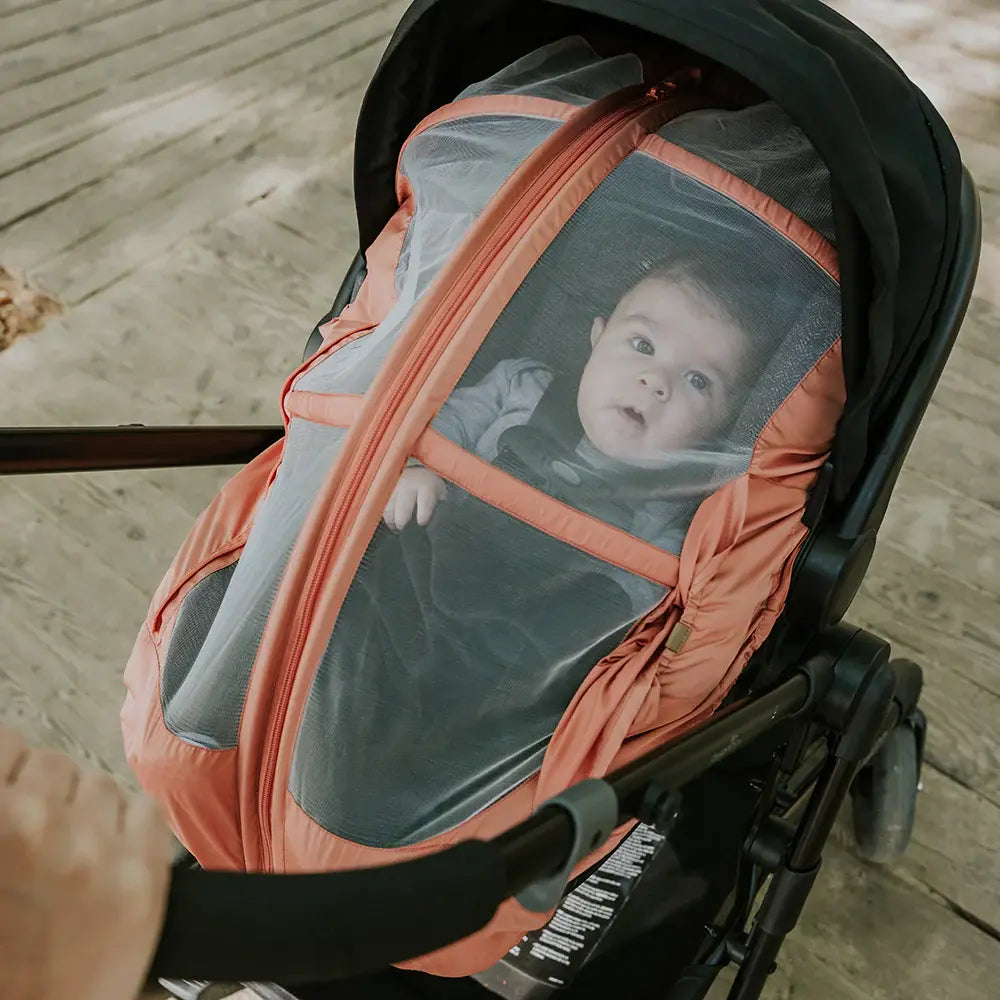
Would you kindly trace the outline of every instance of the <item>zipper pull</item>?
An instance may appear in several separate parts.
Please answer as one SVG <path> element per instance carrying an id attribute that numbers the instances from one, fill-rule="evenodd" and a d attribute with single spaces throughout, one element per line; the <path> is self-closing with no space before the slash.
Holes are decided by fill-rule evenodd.
<path id="1" fill-rule="evenodd" d="M 647 100 L 659 101 L 682 90 L 695 89 L 702 82 L 702 71 L 700 67 L 691 67 L 679 71 L 671 76 L 651 86 L 646 93 Z"/>

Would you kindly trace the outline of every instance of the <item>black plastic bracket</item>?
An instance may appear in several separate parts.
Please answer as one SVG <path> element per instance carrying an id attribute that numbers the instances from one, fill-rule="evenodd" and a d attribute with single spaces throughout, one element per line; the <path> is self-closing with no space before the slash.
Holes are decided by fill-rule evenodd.
<path id="1" fill-rule="evenodd" d="M 895 676 L 887 663 L 883 662 L 872 670 L 864 680 L 851 708 L 846 729 L 833 752 L 835 757 L 858 767 L 867 759 L 876 744 L 892 704 L 895 682 Z"/>
<path id="2" fill-rule="evenodd" d="M 785 609 L 790 621 L 802 628 L 823 631 L 836 625 L 842 621 L 861 586 L 875 550 L 876 537 L 874 532 L 866 532 L 856 537 L 844 537 L 818 527 L 801 550 L 794 567 L 792 584 Z"/>
<path id="3" fill-rule="evenodd" d="M 577 864 L 608 839 L 618 823 L 619 809 L 618 797 L 610 784 L 600 779 L 589 779 L 573 786 L 541 806 L 539 811 L 554 807 L 562 809 L 570 815 L 574 828 L 573 846 L 565 864 L 555 873 L 528 886 L 516 898 L 521 905 L 534 912 L 547 912 L 555 908 L 562 899 L 573 870 Z"/>
<path id="4" fill-rule="evenodd" d="M 834 479 L 833 461 L 827 460 L 822 467 L 813 488 L 810 492 L 802 518 L 803 525 L 812 530 L 818 525 L 825 509 Z"/>
<path id="5" fill-rule="evenodd" d="M 817 708 L 828 696 L 836 677 L 835 658 L 827 652 L 819 652 L 809 657 L 795 672 L 805 677 L 809 684 L 808 694 L 802 705 L 790 718 L 809 720 Z"/>
<path id="6" fill-rule="evenodd" d="M 795 871 L 786 865 L 775 874 L 771 888 L 764 900 L 756 922 L 761 931 L 767 935 L 784 938 L 795 928 L 820 869 L 819 861 L 812 868 L 806 871 Z"/>
<path id="7" fill-rule="evenodd" d="M 654 782 L 647 787 L 640 808 L 637 813 L 637 819 L 654 827 L 662 833 L 669 833 L 679 817 L 682 801 L 681 793 L 664 789 Z"/>
<path id="8" fill-rule="evenodd" d="M 747 855 L 751 861 L 765 871 L 771 873 L 776 872 L 783 864 L 789 848 L 796 834 L 795 826 L 781 817 L 769 816 L 764 820 L 756 834 L 747 846 Z"/>

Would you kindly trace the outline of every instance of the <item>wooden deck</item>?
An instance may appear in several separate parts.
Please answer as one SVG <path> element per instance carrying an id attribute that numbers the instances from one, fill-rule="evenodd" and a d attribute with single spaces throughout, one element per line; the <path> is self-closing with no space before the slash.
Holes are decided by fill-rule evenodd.
<path id="1" fill-rule="evenodd" d="M 22 271 L 65 306 L 62 314 L 0 354 L 0 396 L 9 425 L 61 424 L 274 422 L 280 383 L 301 354 L 307 332 L 328 306 L 356 245 L 350 190 L 352 137 L 362 90 L 405 3 L 367 0 L 1 0 L 0 25 L 0 265 Z M 899 868 L 883 872 L 858 863 L 842 828 L 803 921 L 785 949 L 771 995 L 799 1000 L 975 1000 L 998 995 L 1000 976 L 1000 226 L 1000 10 L 994 0 L 840 0 L 834 5 L 871 33 L 918 81 L 948 120 L 981 187 L 986 235 L 982 270 L 969 320 L 918 437 L 882 534 L 878 555 L 851 616 L 927 666 L 928 764 L 914 845 Z M 232 469 L 16 478 L 0 481 L 0 720 L 127 778 L 118 725 L 121 670 L 153 589 L 194 518 Z"/>

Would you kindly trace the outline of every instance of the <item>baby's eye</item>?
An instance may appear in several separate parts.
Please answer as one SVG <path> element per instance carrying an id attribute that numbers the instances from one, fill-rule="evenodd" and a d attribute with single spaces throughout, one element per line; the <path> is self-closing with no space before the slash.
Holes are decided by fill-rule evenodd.
<path id="1" fill-rule="evenodd" d="M 654 345 L 647 339 L 643 337 L 632 337 L 632 345 L 639 353 L 652 356 L 655 352 Z"/>
<path id="2" fill-rule="evenodd" d="M 705 375 L 698 371 L 690 371 L 686 373 L 685 378 L 692 387 L 699 392 L 706 392 L 710 389 L 712 384 L 710 379 Z"/>

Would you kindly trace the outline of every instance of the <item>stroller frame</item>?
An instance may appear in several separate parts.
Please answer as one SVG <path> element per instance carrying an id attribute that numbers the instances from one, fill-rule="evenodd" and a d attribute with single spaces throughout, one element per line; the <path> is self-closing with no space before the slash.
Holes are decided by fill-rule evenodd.
<path id="1" fill-rule="evenodd" d="M 876 533 L 917 428 L 949 356 L 970 301 L 979 258 L 981 223 L 978 194 L 967 168 L 962 177 L 959 238 L 943 303 L 930 337 L 916 359 L 904 395 L 849 501 L 835 506 L 828 494 L 831 466 L 825 466 L 804 515 L 811 532 L 796 562 L 787 608 L 767 645 L 767 655 L 754 658 L 738 684 L 740 695 L 699 728 L 597 782 L 614 790 L 618 823 L 636 818 L 667 829 L 678 808 L 677 792 L 716 764 L 773 733 L 784 734 L 760 793 L 759 807 L 743 844 L 741 864 L 728 912 L 708 930 L 704 946 L 667 995 L 673 1000 L 703 999 L 723 965 L 739 965 L 729 1000 L 759 998 L 785 938 L 794 928 L 819 870 L 824 847 L 846 797 L 858 791 L 857 778 L 894 730 L 909 729 L 918 770 L 926 725 L 918 706 L 923 674 L 917 664 L 891 658 L 887 641 L 843 621 L 872 557 Z M 326 982 L 374 971 L 439 948 L 483 926 L 501 901 L 568 869 L 603 838 L 574 856 L 573 845 L 598 817 L 565 804 L 574 789 L 491 842 L 468 842 L 434 856 L 377 870 L 298 876 L 206 872 L 181 862 L 174 871 L 165 929 L 149 975 L 183 1000 L 226 996 L 225 982 Z M 127 427 L 104 428 L 24 428 L 0 430 L 0 475 L 246 463 L 283 434 L 282 427 Z M 365 265 L 358 255 L 328 316 L 337 315 L 355 294 Z M 282 987 L 253 986 L 262 998 L 294 997 Z M 748 930 L 762 874 L 771 881 Z M 345 904 L 365 899 L 370 920 Z M 306 350 L 317 347 L 318 326 Z"/>

